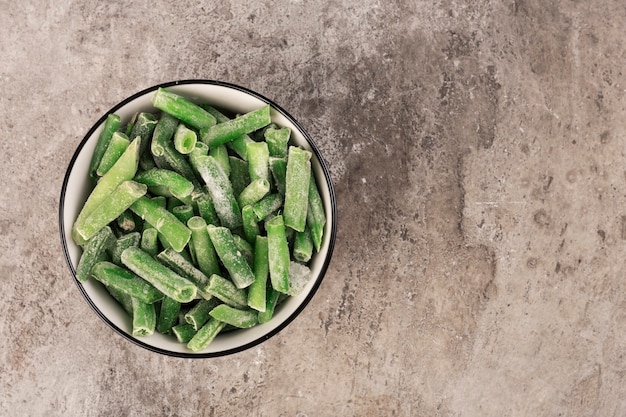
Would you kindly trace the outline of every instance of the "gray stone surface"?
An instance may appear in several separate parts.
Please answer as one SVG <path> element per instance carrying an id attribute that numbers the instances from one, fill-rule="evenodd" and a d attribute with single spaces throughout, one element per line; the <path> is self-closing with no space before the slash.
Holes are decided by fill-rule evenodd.
<path id="1" fill-rule="evenodd" d="M 234 416 L 626 416 L 626 283 L 623 270 L 626 247 L 626 74 L 626 9 L 622 0 L 560 1 L 521 0 L 343 1 L 104 2 L 0 1 L 0 109 L 0 173 L 4 192 L 0 196 L 0 414 L 8 416 Z M 94 121 L 123 97 L 160 82 L 189 78 L 217 79 L 244 85 L 278 101 L 300 120 L 315 139 L 330 165 L 338 197 L 339 229 L 335 254 L 326 278 L 310 305 L 287 329 L 259 347 L 225 358 L 194 361 L 154 355 L 118 337 L 92 313 L 73 283 L 62 254 L 58 229 L 58 201 L 63 174 L 76 146 Z"/>

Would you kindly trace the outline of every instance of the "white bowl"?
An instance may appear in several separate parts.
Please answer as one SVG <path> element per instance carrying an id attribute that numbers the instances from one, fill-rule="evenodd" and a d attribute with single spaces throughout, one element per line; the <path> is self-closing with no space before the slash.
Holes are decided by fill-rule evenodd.
<path id="1" fill-rule="evenodd" d="M 102 116 L 88 132 L 78 146 L 70 162 L 65 175 L 60 196 L 59 214 L 61 240 L 67 263 L 77 286 L 85 299 L 102 320 L 121 336 L 146 349 L 166 355 L 191 358 L 213 357 L 236 353 L 262 343 L 283 329 L 294 320 L 312 298 L 321 283 L 330 262 L 336 236 L 336 200 L 329 172 L 317 147 L 303 127 L 288 113 L 274 102 L 246 88 L 223 82 L 208 80 L 184 80 L 157 85 L 139 92 L 125 99 Z M 141 111 L 156 112 L 151 102 L 152 95 L 160 86 L 198 102 L 203 102 L 236 113 L 245 113 L 256 109 L 265 104 L 270 104 L 272 123 L 292 129 L 292 143 L 313 152 L 311 164 L 325 208 L 327 219 L 322 246 L 319 252 L 314 255 L 310 263 L 311 279 L 299 295 L 286 299 L 276 310 L 272 320 L 249 329 L 232 331 L 219 335 L 205 350 L 195 353 L 191 351 L 173 337 L 156 333 L 147 337 L 133 337 L 131 319 L 100 283 L 92 279 L 82 284 L 76 278 L 76 269 L 82 250 L 71 239 L 71 227 L 91 189 L 88 172 L 91 157 L 108 113 L 117 113 L 121 118 L 124 125 L 134 114 Z"/>

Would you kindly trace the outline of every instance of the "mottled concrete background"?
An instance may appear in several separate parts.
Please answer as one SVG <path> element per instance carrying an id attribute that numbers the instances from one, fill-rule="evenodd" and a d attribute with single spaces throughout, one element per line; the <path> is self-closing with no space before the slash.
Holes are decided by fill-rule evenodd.
<path id="1" fill-rule="evenodd" d="M 0 174 L 5 192 L 0 195 L 0 288 L 0 415 L 11 416 L 626 416 L 626 282 L 623 269 L 626 252 L 626 7 L 623 0 L 301 1 L 135 2 L 0 0 Z M 194 361 L 154 355 L 120 338 L 95 316 L 80 295 L 63 260 L 58 231 L 58 199 L 64 171 L 78 142 L 103 112 L 131 93 L 161 82 L 192 78 L 218 79 L 250 87 L 284 105 L 310 131 L 328 161 L 338 195 L 339 229 L 335 254 L 327 276 L 308 308 L 291 326 L 263 345 L 227 358 Z"/>

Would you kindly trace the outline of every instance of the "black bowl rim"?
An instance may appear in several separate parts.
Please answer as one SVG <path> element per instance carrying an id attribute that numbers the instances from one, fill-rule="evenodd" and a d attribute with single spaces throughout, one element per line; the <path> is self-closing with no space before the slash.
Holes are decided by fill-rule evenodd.
<path id="1" fill-rule="evenodd" d="M 207 79 L 185 79 L 158 84 L 142 90 L 130 96 L 114 106 L 101 117 L 89 130 L 77 147 L 70 161 L 63 180 L 60 197 L 59 210 L 59 222 L 61 242 L 67 264 L 77 286 L 83 297 L 100 318 L 117 333 L 126 339 L 139 346 L 153 352 L 173 357 L 202 359 L 201 358 L 221 357 L 244 351 L 260 344 L 280 332 L 292 322 L 304 309 L 316 293 L 325 275 L 331 260 L 337 233 L 337 219 L 336 198 L 329 170 L 317 146 L 309 134 L 299 122 L 278 104 L 264 96 L 247 88 L 227 82 Z M 65 236 L 64 207 L 67 186 L 70 174 L 80 152 L 94 132 L 106 119 L 109 114 L 115 112 L 120 108 L 139 97 L 161 88 L 165 88 L 187 84 L 207 84 L 225 87 L 244 92 L 268 104 L 275 110 L 279 112 L 298 128 L 317 157 L 325 178 L 329 191 L 332 220 L 330 231 L 328 252 L 318 276 L 311 290 L 303 301 L 287 319 L 268 333 L 248 343 L 234 348 L 216 352 L 192 353 L 171 351 L 153 346 L 134 337 L 111 322 L 105 314 L 101 312 L 86 292 L 82 284 L 76 278 L 76 272 L 72 264 Z"/>

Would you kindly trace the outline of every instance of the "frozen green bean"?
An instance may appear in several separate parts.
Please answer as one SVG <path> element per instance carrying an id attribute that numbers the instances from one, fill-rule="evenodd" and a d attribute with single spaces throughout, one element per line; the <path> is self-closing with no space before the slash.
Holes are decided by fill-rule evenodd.
<path id="1" fill-rule="evenodd" d="M 254 260 L 254 251 L 252 245 L 244 238 L 238 235 L 233 233 L 232 236 L 235 242 L 237 248 L 248 264 L 252 268 Z"/>
<path id="2" fill-rule="evenodd" d="M 247 143 L 254 141 L 246 133 L 226 143 L 226 146 L 230 149 L 242 159 L 247 161 L 247 151 L 246 147 Z M 213 107 L 207 104 L 204 104 L 200 106 L 213 115 L 216 119 L 218 123 L 223 123 L 232 120 L 223 114 Z"/>
<path id="3" fill-rule="evenodd" d="M 108 147 L 113 134 L 117 131 L 121 123 L 121 118 L 116 114 L 111 113 L 107 116 L 100 134 L 93 154 L 90 162 L 89 175 L 94 185 L 98 179 L 97 170 L 101 162 L 102 158 Z"/>
<path id="4" fill-rule="evenodd" d="M 144 153 L 151 141 L 152 136 L 158 121 L 154 114 L 146 112 L 140 112 L 137 116 L 134 124 L 130 134 L 128 137 L 134 139 L 139 136 L 141 138 L 140 149 L 140 154 L 144 154 Z"/>
<path id="5" fill-rule="evenodd" d="M 293 245 L 293 257 L 297 262 L 305 263 L 309 261 L 312 255 L 313 251 L 313 242 L 308 227 L 305 227 L 305 230 L 302 232 L 296 232 Z"/>
<path id="6" fill-rule="evenodd" d="M 220 220 L 221 225 L 230 228 L 236 228 L 242 226 L 241 212 L 233 191 L 232 185 L 229 179 L 215 158 L 208 156 L 199 156 L 193 160 L 197 171 L 205 182 L 215 208 L 217 215 Z"/>
<path id="7" fill-rule="evenodd" d="M 203 218 L 207 224 L 220 225 L 220 222 L 215 209 L 214 205 L 210 196 L 207 192 L 198 192 L 193 198 L 193 202 L 197 207 L 198 212 L 199 216 Z"/>
<path id="8" fill-rule="evenodd" d="M 267 144 L 270 157 L 287 157 L 289 138 L 290 140 L 291 131 L 288 127 L 280 128 L 273 126 L 271 126 L 264 130 L 264 138 Z"/>
<path id="9" fill-rule="evenodd" d="M 146 227 L 142 232 L 140 244 L 141 249 L 148 253 L 152 256 L 156 256 L 158 252 L 158 233 L 156 229 L 152 227 Z"/>
<path id="10" fill-rule="evenodd" d="M 146 185 L 152 194 L 168 197 L 173 196 L 180 200 L 183 200 L 190 195 L 194 189 L 193 183 L 178 173 L 174 171 L 166 169 L 155 168 L 150 170 L 141 172 L 135 176 L 135 181 Z"/>
<path id="11" fill-rule="evenodd" d="M 242 208 L 242 217 L 244 234 L 246 239 L 249 243 L 253 243 L 258 235 L 260 234 L 260 229 L 258 225 L 258 221 L 253 209 L 251 205 L 247 205 Z"/>
<path id="12" fill-rule="evenodd" d="M 237 157 L 229 156 L 229 164 L 231 168 L 230 179 L 232 185 L 233 191 L 235 196 L 238 196 L 243 190 L 246 186 L 250 184 L 250 177 L 249 173 L 248 162 L 241 159 Z"/>
<path id="13" fill-rule="evenodd" d="M 186 346 L 193 352 L 197 352 L 206 348 L 224 328 L 228 324 L 213 318 L 210 318 L 205 325 L 201 327 L 189 341 Z"/>
<path id="14" fill-rule="evenodd" d="M 192 283 L 157 261 L 147 253 L 136 247 L 131 247 L 122 252 L 121 260 L 124 265 L 133 272 L 150 283 L 164 294 L 182 303 L 190 302 L 196 297 L 197 287 Z"/>
<path id="15" fill-rule="evenodd" d="M 193 326 L 195 330 L 199 330 L 210 318 L 209 312 L 222 302 L 216 298 L 213 297 L 209 299 L 202 299 L 197 303 L 184 315 L 185 321 Z"/>
<path id="16" fill-rule="evenodd" d="M 183 223 L 186 224 L 190 218 L 194 217 L 194 210 L 192 206 L 184 204 L 185 205 L 176 206 L 170 210 L 175 217 Z"/>
<path id="17" fill-rule="evenodd" d="M 220 272 L 219 260 L 212 242 L 209 236 L 206 222 L 202 217 L 194 216 L 187 221 L 187 225 L 192 233 L 191 239 L 196 255 L 198 267 L 207 277 L 209 277 L 214 274 L 219 274 Z"/>
<path id="18" fill-rule="evenodd" d="M 114 241 L 114 236 L 110 227 L 109 226 L 105 226 L 88 241 L 84 247 L 76 269 L 76 277 L 79 282 L 86 282 L 89 278 L 93 267 L 101 258 L 101 256 Z"/>
<path id="19" fill-rule="evenodd" d="M 132 305 L 133 309 L 132 320 L 132 335 L 136 337 L 143 337 L 153 335 L 156 325 L 156 313 L 154 304 L 143 303 L 135 298 L 132 298 Z"/>
<path id="20" fill-rule="evenodd" d="M 310 162 L 311 156 L 310 152 L 290 145 L 288 154 L 285 191 L 285 198 L 283 212 L 285 225 L 297 231 L 304 231 L 306 219 L 308 203 L 309 185 L 311 173 L 311 166 Z"/>
<path id="21" fill-rule="evenodd" d="M 268 147 L 266 142 L 251 142 L 247 144 L 247 151 L 250 180 L 253 181 L 259 179 L 270 181 L 269 162 L 269 154 Z"/>
<path id="22" fill-rule="evenodd" d="M 188 323 L 183 323 L 185 324 L 180 324 L 172 327 L 172 331 L 179 343 L 186 343 L 190 341 L 196 333 L 196 331 L 192 325 Z"/>
<path id="23" fill-rule="evenodd" d="M 265 323 L 269 321 L 273 316 L 279 297 L 281 293 L 275 290 L 271 286 L 267 286 L 267 295 L 265 311 L 258 313 L 258 323 Z"/>
<path id="24" fill-rule="evenodd" d="M 197 136 L 196 132 L 188 128 L 183 124 L 181 122 L 178 126 L 174 134 L 174 146 L 177 151 L 182 154 L 189 154 L 195 147 L 197 140 Z"/>
<path id="25" fill-rule="evenodd" d="M 210 148 L 208 155 L 213 156 L 228 177 L 231 171 L 230 167 L 228 151 L 225 145 L 221 145 Z"/>
<path id="26" fill-rule="evenodd" d="M 115 264 L 122 265 L 121 260 L 121 253 L 129 247 L 134 246 L 139 246 L 141 239 L 140 232 L 130 232 L 132 233 L 123 234 L 112 243 L 109 250 L 110 251 L 111 261 Z"/>
<path id="27" fill-rule="evenodd" d="M 314 244 L 316 251 L 320 250 L 323 237 L 326 218 L 324 207 L 320 194 L 313 175 L 311 175 L 309 187 L 307 216 L 306 221 L 307 225 L 310 230 L 311 238 Z"/>
<path id="28" fill-rule="evenodd" d="M 167 90 L 163 88 L 159 88 L 153 95 L 152 102 L 155 107 L 175 117 L 190 126 L 196 129 L 200 129 L 215 125 L 216 121 L 214 117 L 206 111 L 200 107 L 184 97 Z"/>
<path id="29" fill-rule="evenodd" d="M 228 143 L 240 137 L 245 134 L 248 134 L 267 125 L 271 122 L 270 109 L 270 105 L 265 105 L 258 109 L 247 113 L 241 116 L 200 130 L 200 136 L 202 141 L 211 147 Z"/>
<path id="30" fill-rule="evenodd" d="M 267 180 L 263 179 L 254 179 L 248 186 L 242 190 L 237 199 L 240 207 L 251 205 L 262 199 L 270 190 L 270 184 Z"/>
<path id="31" fill-rule="evenodd" d="M 144 303 L 152 304 L 164 298 L 162 293 L 149 283 L 126 269 L 109 262 L 105 261 L 94 265 L 91 272 L 92 276 L 109 288 L 113 288 L 126 294 Z"/>
<path id="32" fill-rule="evenodd" d="M 255 280 L 248 289 L 248 301 L 247 303 L 249 307 L 261 312 L 264 312 L 266 308 L 266 290 L 269 271 L 268 246 L 268 241 L 266 236 L 257 236 L 256 238 L 254 250 L 254 263 L 253 271 L 255 276 Z"/>
<path id="33" fill-rule="evenodd" d="M 179 252 L 183 250 L 189 241 L 192 232 L 172 214 L 165 209 L 150 199 L 144 196 L 140 198 L 131 205 L 131 210 L 156 229 L 172 247 L 175 250 Z"/>
<path id="34" fill-rule="evenodd" d="M 237 309 L 225 304 L 221 304 L 213 309 L 210 313 L 211 317 L 231 325 L 238 328 L 249 328 L 255 326 L 258 322 L 257 311 L 243 310 Z"/>
<path id="35" fill-rule="evenodd" d="M 115 132 L 112 136 L 95 173 L 99 176 L 103 176 L 114 164 L 124 152 L 130 143 L 128 136 L 121 132 Z"/>
<path id="36" fill-rule="evenodd" d="M 165 334 L 169 334 L 176 323 L 180 312 L 181 307 L 181 303 L 169 297 L 164 297 L 161 303 L 157 320 L 156 328 L 159 333 Z"/>
<path id="37" fill-rule="evenodd" d="M 274 185 L 278 193 L 283 196 L 285 195 L 286 178 L 287 158 L 269 157 L 269 163 L 270 171 L 272 175 Z"/>
<path id="38" fill-rule="evenodd" d="M 82 246 L 86 243 L 85 239 L 78 233 L 77 229 L 80 228 L 85 218 L 91 214 L 98 206 L 108 199 L 111 194 L 119 185 L 125 181 L 132 180 L 136 173 L 138 167 L 140 139 L 134 139 L 122 155 L 105 175 L 100 179 L 95 187 L 90 194 L 73 225 L 72 232 L 72 237 L 77 244 Z"/>
<path id="39" fill-rule="evenodd" d="M 289 290 L 289 278 L 290 256 L 285 230 L 285 227 L 282 215 L 278 215 L 268 221 L 266 225 L 268 244 L 269 271 L 272 287 L 276 290 L 282 293 L 287 293 Z"/>
<path id="40" fill-rule="evenodd" d="M 247 305 L 247 292 L 243 289 L 237 288 L 233 282 L 221 276 L 214 274 L 209 279 L 208 292 L 216 298 L 229 305 L 236 307 L 245 308 Z"/>
<path id="41" fill-rule="evenodd" d="M 77 233 L 86 241 L 90 239 L 96 232 L 116 219 L 138 199 L 147 193 L 147 186 L 134 181 L 125 181 L 118 186 L 110 195 L 108 199 L 104 201 L 89 214 L 76 228 Z"/>
<path id="42" fill-rule="evenodd" d="M 164 250 L 157 255 L 157 260 L 173 271 L 193 284 L 197 289 L 198 294 L 205 299 L 210 299 L 212 294 L 208 291 L 209 285 L 209 278 L 204 274 L 182 255 L 170 248 Z"/>
<path id="43" fill-rule="evenodd" d="M 252 205 L 254 213 L 256 214 L 258 220 L 261 221 L 263 220 L 271 214 L 280 209 L 283 205 L 283 196 L 277 193 L 269 194 L 257 202 Z"/>
<path id="44" fill-rule="evenodd" d="M 249 286 L 254 280 L 254 275 L 250 266 L 239 249 L 231 232 L 228 228 L 208 225 L 207 230 L 216 252 L 223 265 L 229 273 L 232 280 L 238 288 L 244 288 Z"/>

